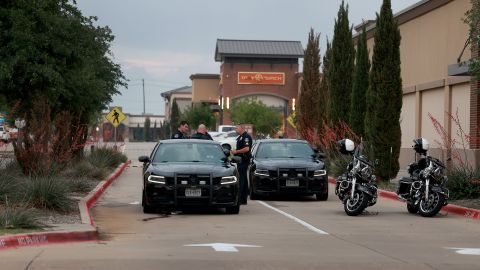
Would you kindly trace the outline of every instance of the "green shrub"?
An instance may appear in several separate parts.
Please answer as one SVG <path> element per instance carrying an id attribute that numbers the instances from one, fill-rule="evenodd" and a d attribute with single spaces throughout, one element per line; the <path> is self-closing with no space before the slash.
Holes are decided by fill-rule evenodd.
<path id="1" fill-rule="evenodd" d="M 20 229 L 18 228 L 27 229 L 33 229 L 41 227 L 41 224 L 38 219 L 38 214 L 34 211 L 30 209 L 20 208 L 7 207 L 0 210 L 0 228 L 7 229 Z"/>
<path id="2" fill-rule="evenodd" d="M 90 192 L 88 191 L 92 190 L 93 186 L 92 182 L 85 178 L 72 178 L 64 181 L 69 185 L 69 190 L 73 192 L 78 192 L 83 193 Z"/>
<path id="3" fill-rule="evenodd" d="M 34 207 L 42 209 L 47 209 L 65 212 L 72 210 L 73 204 L 73 200 L 69 198 L 70 189 L 70 185 L 63 180 L 57 178 L 49 177 L 33 177 L 26 181 L 25 190 L 25 196 L 27 203 Z"/>
<path id="4" fill-rule="evenodd" d="M 343 155 L 337 154 L 339 155 L 330 155 L 332 156 L 328 159 L 329 161 L 329 166 L 328 170 L 332 176 L 336 178 L 347 171 L 347 167 L 350 162 L 352 161 L 352 157 L 351 156 Z"/>
<path id="5" fill-rule="evenodd" d="M 121 164 L 122 163 L 127 161 L 127 157 L 123 154 L 112 149 L 108 148 L 98 148 L 94 150 L 85 158 L 91 164 L 97 167 L 102 168 L 114 168 Z"/>
<path id="6" fill-rule="evenodd" d="M 450 198 L 455 200 L 456 199 L 465 199 L 480 198 L 480 168 L 475 171 L 471 171 L 460 169 L 453 169 L 448 175 L 448 179 L 447 186 L 450 192 Z"/>
<path id="7" fill-rule="evenodd" d="M 1 171 L 0 174 L 0 202 L 3 203 L 5 202 L 7 197 L 10 198 L 13 194 L 17 193 L 15 191 L 17 186 L 17 182 L 15 178 L 11 175 L 7 174 L 3 171 Z"/>

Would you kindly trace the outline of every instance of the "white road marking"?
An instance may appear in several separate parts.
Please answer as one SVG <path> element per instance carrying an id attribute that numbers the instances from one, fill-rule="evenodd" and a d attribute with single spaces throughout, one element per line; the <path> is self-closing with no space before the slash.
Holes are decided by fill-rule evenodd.
<path id="1" fill-rule="evenodd" d="M 328 235 L 328 233 L 322 230 L 317 228 L 310 224 L 292 215 L 287 213 L 268 204 L 262 201 L 256 201 L 259 203 L 272 210 L 277 212 L 294 221 L 300 224 L 310 230 L 316 233 L 324 235 Z"/>
<path id="2" fill-rule="evenodd" d="M 475 255 L 480 256 L 480 248 L 448 248 L 448 247 L 445 249 L 456 250 L 454 251 L 458 254 L 465 255 Z"/>
<path id="3" fill-rule="evenodd" d="M 132 205 L 138 205 L 141 203 L 139 201 L 135 201 L 128 204 Z"/>
<path id="4" fill-rule="evenodd" d="M 210 243 L 208 244 L 195 244 L 185 245 L 183 246 L 194 247 L 212 247 L 215 251 L 220 252 L 236 252 L 240 251 L 235 247 L 251 247 L 249 248 L 256 247 L 260 247 L 262 246 L 250 245 L 237 244 L 223 243 Z"/>

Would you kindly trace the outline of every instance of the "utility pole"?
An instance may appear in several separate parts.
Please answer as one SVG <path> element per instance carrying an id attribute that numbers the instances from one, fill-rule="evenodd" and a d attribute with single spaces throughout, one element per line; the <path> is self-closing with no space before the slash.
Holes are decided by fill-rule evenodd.
<path id="1" fill-rule="evenodd" d="M 145 86 L 144 79 L 142 79 L 143 96 L 143 115 L 145 115 Z"/>

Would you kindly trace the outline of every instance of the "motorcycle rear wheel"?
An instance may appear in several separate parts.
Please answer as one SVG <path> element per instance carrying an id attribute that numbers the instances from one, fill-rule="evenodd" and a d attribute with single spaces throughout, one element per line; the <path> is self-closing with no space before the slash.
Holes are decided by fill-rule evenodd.
<path id="1" fill-rule="evenodd" d="M 444 206 L 445 202 L 445 198 L 442 194 L 435 192 L 431 192 L 429 195 L 428 201 L 425 201 L 425 197 L 421 199 L 419 205 L 419 214 L 424 217 L 432 217 L 436 215 L 441 209 Z"/>
<path id="2" fill-rule="evenodd" d="M 349 193 L 344 199 L 344 209 L 347 215 L 352 216 L 356 216 L 362 213 L 367 206 L 369 200 L 367 199 L 368 195 L 360 191 L 355 191 L 353 198 L 354 199 L 352 199 Z"/>

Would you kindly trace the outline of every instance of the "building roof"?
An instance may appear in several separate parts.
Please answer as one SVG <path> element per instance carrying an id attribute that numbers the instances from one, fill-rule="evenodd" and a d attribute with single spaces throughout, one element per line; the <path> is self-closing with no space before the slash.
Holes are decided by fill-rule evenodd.
<path id="1" fill-rule="evenodd" d="M 190 77 L 191 80 L 196 79 L 220 79 L 220 75 L 218 74 L 209 74 L 195 73 L 197 74 L 192 74 Z"/>
<path id="2" fill-rule="evenodd" d="M 192 93 L 192 86 L 184 86 L 182 87 L 167 91 L 161 93 L 161 96 L 165 98 L 170 96 L 171 94 L 176 93 Z"/>
<path id="3" fill-rule="evenodd" d="M 304 52 L 302 45 L 300 41 L 288 41 L 266 40 L 237 40 L 217 39 L 215 54 L 215 61 L 220 62 L 226 57 L 244 57 L 279 58 L 303 58 Z"/>
<path id="4" fill-rule="evenodd" d="M 394 14 L 394 17 L 397 21 L 398 25 L 400 25 L 419 17 L 453 1 L 454 0 L 422 0 Z M 367 39 L 373 37 L 373 32 L 376 26 L 376 21 L 366 21 L 367 23 L 366 27 L 367 35 Z M 359 36 L 361 31 L 361 26 L 365 23 L 355 26 L 357 33 L 353 35 L 354 40 Z"/>

